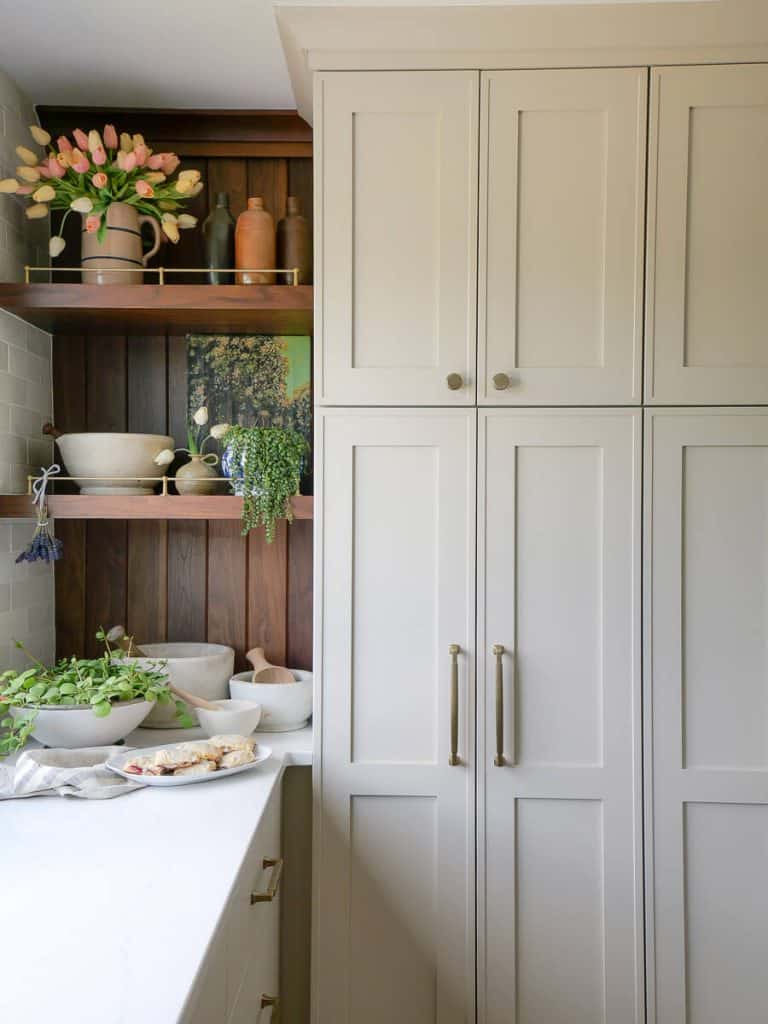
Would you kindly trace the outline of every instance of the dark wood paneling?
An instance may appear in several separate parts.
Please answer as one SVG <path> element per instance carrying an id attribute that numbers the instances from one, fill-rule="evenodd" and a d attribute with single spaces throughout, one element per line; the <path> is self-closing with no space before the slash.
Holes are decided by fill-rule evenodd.
<path id="1" fill-rule="evenodd" d="M 222 521 L 210 521 L 208 525 L 208 621 L 207 636 L 208 642 L 227 644 L 236 649 L 236 672 L 246 668 L 243 655 L 246 644 L 247 573 L 246 540 L 241 534 L 241 526 L 238 522 Z"/>
<path id="2" fill-rule="evenodd" d="M 167 635 L 168 641 L 187 642 L 203 641 L 207 635 L 207 523 L 203 521 L 168 522 L 168 559 L 167 563 L 168 595 Z"/>
<path id="3" fill-rule="evenodd" d="M 168 584 L 168 525 L 166 521 L 148 520 L 128 522 L 127 560 L 126 629 L 140 643 L 166 639 L 167 634 Z"/>
<path id="4" fill-rule="evenodd" d="M 55 533 L 64 545 L 65 559 L 55 565 L 56 659 L 70 656 L 74 653 L 82 653 L 86 648 L 85 624 L 86 591 L 85 560 L 86 522 L 77 520 L 55 521 Z"/>
<path id="5" fill-rule="evenodd" d="M 285 216 L 288 191 L 288 180 L 287 161 L 283 159 L 265 160 L 253 160 L 248 162 L 248 196 L 261 196 L 264 201 L 264 206 L 272 215 L 276 225 L 279 220 Z"/>
<path id="6" fill-rule="evenodd" d="M 94 637 L 100 627 L 108 629 L 117 624 L 126 624 L 127 596 L 127 524 L 123 521 L 104 521 L 95 520 L 87 522 L 85 570 L 85 655 L 91 657 L 102 653 L 102 647 Z M 65 559 L 71 559 L 71 552 L 65 551 Z"/>
<path id="7" fill-rule="evenodd" d="M 313 566 L 312 558 L 313 546 L 313 522 L 295 520 L 289 528 L 287 651 L 287 662 L 293 668 L 312 669 L 312 643 L 313 633 L 312 610 Z"/>
<path id="8" fill-rule="evenodd" d="M 273 543 L 268 545 L 263 531 L 252 531 L 248 540 L 248 571 L 249 575 L 247 633 L 247 647 L 263 646 L 268 660 L 277 665 L 285 664 L 287 648 L 288 568 L 288 523 L 279 523 Z"/>
<path id="9" fill-rule="evenodd" d="M 208 201 L 209 210 L 215 205 L 216 193 L 225 192 L 229 195 L 230 212 L 236 219 L 246 208 L 246 201 L 248 194 L 248 162 L 244 159 L 229 158 L 209 161 L 207 181 Z"/>

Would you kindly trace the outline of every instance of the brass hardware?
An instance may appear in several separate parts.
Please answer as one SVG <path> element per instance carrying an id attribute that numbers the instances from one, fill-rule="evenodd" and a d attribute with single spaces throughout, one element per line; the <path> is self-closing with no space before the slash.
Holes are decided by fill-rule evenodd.
<path id="1" fill-rule="evenodd" d="M 455 373 L 449 373 L 446 378 L 446 382 L 449 389 L 453 391 L 460 390 L 463 386 L 463 378 L 461 374 Z"/>
<path id="2" fill-rule="evenodd" d="M 451 658 L 451 683 L 450 706 L 450 749 L 448 762 L 450 766 L 456 766 L 460 764 L 460 760 L 458 756 L 458 656 L 461 648 L 456 644 L 452 644 L 448 647 Z"/>
<path id="3" fill-rule="evenodd" d="M 151 477 L 147 476 L 122 477 L 110 476 L 78 476 L 77 478 L 65 476 L 56 476 L 55 480 L 50 482 L 82 482 L 125 483 L 128 479 L 146 483 L 161 483 L 161 496 L 173 497 L 168 490 L 168 486 L 175 478 L 164 476 Z M 35 480 L 39 479 L 39 474 L 34 475 L 28 475 L 27 480 L 28 484 L 27 495 L 33 495 L 32 486 Z M 232 482 L 232 478 L 223 476 L 205 477 L 209 481 Z"/>
<path id="4" fill-rule="evenodd" d="M 250 905 L 262 902 L 272 902 L 278 894 L 284 863 L 282 858 L 273 859 L 269 858 L 264 858 L 262 862 L 263 869 L 272 868 L 272 875 L 265 891 L 252 892 L 250 896 Z"/>
<path id="5" fill-rule="evenodd" d="M 503 749 L 504 745 L 504 718 L 503 695 L 503 656 L 505 649 L 503 645 L 497 644 L 493 646 L 493 653 L 496 659 L 495 684 L 496 726 L 496 755 L 494 759 L 494 766 L 501 767 L 505 765 Z"/>
<path id="6" fill-rule="evenodd" d="M 300 268 L 221 268 L 217 268 L 218 273 L 243 274 L 269 273 L 274 274 L 290 274 L 292 278 L 292 286 L 299 286 L 299 280 Z M 165 285 L 165 275 L 190 273 L 197 274 L 208 273 L 211 268 L 186 268 L 144 267 L 143 274 L 158 274 L 158 284 Z M 31 273 L 39 272 L 48 274 L 65 273 L 79 273 L 84 269 L 80 267 L 44 267 L 24 265 L 25 284 L 30 284 L 30 277 Z M 110 268 L 108 273 L 138 273 L 135 268 Z"/>
<path id="7" fill-rule="evenodd" d="M 271 1007 L 272 1011 L 271 1020 L 272 1018 L 272 1024 L 278 1024 L 279 1019 L 280 1005 L 279 997 L 266 994 L 262 994 L 260 1001 L 260 1009 Z"/>
<path id="8" fill-rule="evenodd" d="M 497 390 L 504 390 L 509 388 L 511 381 L 509 375 L 500 371 L 494 375 L 492 379 L 494 388 Z"/>

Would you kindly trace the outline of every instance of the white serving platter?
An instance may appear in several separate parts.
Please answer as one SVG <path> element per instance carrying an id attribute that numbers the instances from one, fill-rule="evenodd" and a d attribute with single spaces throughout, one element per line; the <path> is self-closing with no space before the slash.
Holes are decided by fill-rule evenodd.
<path id="1" fill-rule="evenodd" d="M 186 776 L 137 774 L 126 772 L 122 767 L 138 756 L 148 755 L 163 749 L 173 749 L 181 744 L 164 744 L 157 746 L 130 750 L 115 755 L 106 762 L 106 767 L 113 772 L 131 781 L 149 786 L 164 787 L 174 787 L 183 785 L 213 781 L 254 769 L 269 759 L 272 753 L 271 748 L 262 744 L 257 744 L 254 753 L 256 760 L 247 764 L 199 775 Z"/>

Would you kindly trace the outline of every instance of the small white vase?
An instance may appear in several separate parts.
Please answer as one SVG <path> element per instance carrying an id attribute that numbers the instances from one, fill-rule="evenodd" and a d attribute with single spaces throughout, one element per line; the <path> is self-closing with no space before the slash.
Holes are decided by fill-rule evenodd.
<path id="1" fill-rule="evenodd" d="M 209 453 L 205 455 L 195 454 L 190 454 L 190 462 L 179 468 L 175 475 L 176 486 L 179 494 L 204 495 L 214 494 L 218 491 L 217 473 L 215 467 L 218 462 L 218 456 L 214 453 Z"/>

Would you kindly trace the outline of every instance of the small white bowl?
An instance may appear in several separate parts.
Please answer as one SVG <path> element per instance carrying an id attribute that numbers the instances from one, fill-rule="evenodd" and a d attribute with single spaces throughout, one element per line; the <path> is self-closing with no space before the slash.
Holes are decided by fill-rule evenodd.
<path id="1" fill-rule="evenodd" d="M 225 700 L 212 701 L 222 710 L 216 711 L 200 708 L 196 708 L 199 723 L 206 735 L 210 737 L 221 734 L 232 734 L 246 736 L 250 735 L 257 727 L 262 715 L 262 705 L 251 700 Z"/>
<path id="2" fill-rule="evenodd" d="M 278 732 L 298 730 L 304 727 L 312 713 L 313 699 L 313 676 L 311 672 L 300 670 L 290 669 L 296 680 L 296 683 L 282 683 L 276 684 L 252 682 L 252 670 L 234 675 L 230 681 L 230 692 L 233 698 L 257 701 L 262 705 L 264 720 L 259 731 L 268 732 Z"/>
<path id="3" fill-rule="evenodd" d="M 124 738 L 137 727 L 153 707 L 153 701 L 137 700 L 112 704 L 109 715 L 102 717 L 95 716 L 90 705 L 53 705 L 39 708 L 31 735 L 42 744 L 49 747 L 70 749 L 111 745 Z M 10 713 L 14 718 L 30 709 L 10 707 Z"/>

